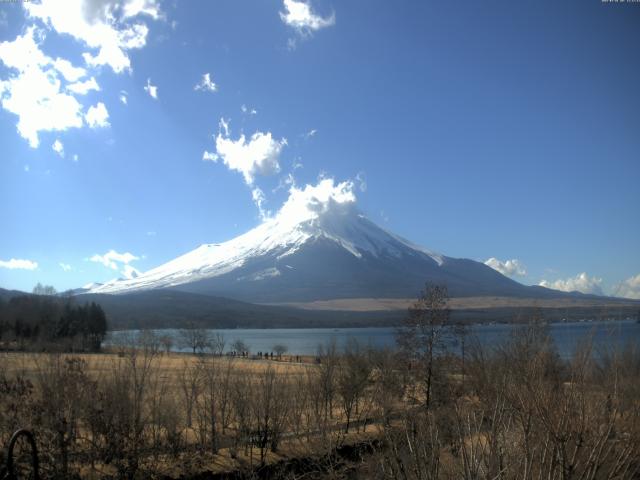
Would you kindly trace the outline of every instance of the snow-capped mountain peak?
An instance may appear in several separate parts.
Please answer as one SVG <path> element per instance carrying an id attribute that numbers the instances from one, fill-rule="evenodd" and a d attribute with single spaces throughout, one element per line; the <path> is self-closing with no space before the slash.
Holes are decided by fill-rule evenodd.
<path id="1" fill-rule="evenodd" d="M 526 287 L 511 280 L 480 262 L 446 257 L 418 246 L 380 227 L 366 217 L 357 209 L 353 183 L 349 182 L 335 183 L 330 179 L 323 179 L 316 185 L 303 188 L 291 187 L 288 199 L 278 213 L 244 234 L 223 243 L 208 243 L 134 278 L 113 281 L 90 289 L 89 293 L 124 293 L 167 288 L 202 294 L 221 296 L 252 302 L 275 302 L 306 301 L 341 298 L 414 297 L 427 281 L 447 284 L 452 295 L 524 295 Z"/>
<path id="2" fill-rule="evenodd" d="M 297 199 L 300 204 L 294 204 L 291 198 L 276 216 L 265 221 L 254 229 L 227 242 L 204 244 L 181 256 L 134 278 L 112 282 L 92 288 L 90 293 L 120 293 L 129 291 L 171 287 L 229 274 L 254 261 L 272 264 L 258 271 L 244 272 L 235 279 L 238 281 L 257 281 L 280 275 L 281 271 L 276 264 L 295 254 L 303 247 L 318 242 L 328 242 L 339 247 L 357 259 L 362 259 L 363 255 L 375 257 L 382 255 L 401 257 L 408 250 L 426 255 L 441 265 L 444 257 L 413 245 L 409 242 L 382 229 L 369 220 L 356 209 L 354 201 L 343 191 L 338 191 L 337 195 L 329 196 L 321 201 L 305 201 L 301 198 Z"/>

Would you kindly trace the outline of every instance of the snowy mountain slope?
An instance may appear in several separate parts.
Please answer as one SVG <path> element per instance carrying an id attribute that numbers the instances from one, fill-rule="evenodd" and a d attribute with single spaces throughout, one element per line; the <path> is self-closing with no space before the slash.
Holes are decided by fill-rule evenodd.
<path id="1" fill-rule="evenodd" d="M 162 288 L 173 288 L 191 292 L 225 295 L 246 300 L 263 301 L 307 300 L 359 296 L 414 296 L 426 280 L 448 283 L 453 294 L 516 294 L 522 286 L 478 262 L 452 259 L 420 248 L 378 227 L 357 212 L 349 211 L 338 215 L 333 213 L 291 224 L 277 218 L 266 222 L 245 234 L 222 244 L 207 244 L 141 275 L 134 279 L 113 281 L 90 289 L 90 293 L 121 293 Z"/>
<path id="2" fill-rule="evenodd" d="M 315 187 L 308 186 L 303 190 L 293 189 L 290 197 L 277 215 L 241 236 L 221 244 L 207 244 L 132 279 L 112 281 L 89 289 L 89 293 L 117 294 L 168 288 L 195 293 L 225 296 L 255 302 L 305 301 L 338 298 L 363 297 L 414 297 L 427 281 L 446 283 L 452 296 L 491 295 L 522 296 L 531 295 L 530 289 L 502 275 L 484 264 L 470 260 L 450 258 L 417 246 L 383 229 L 363 216 L 355 206 L 355 198 L 349 185 L 345 183 L 334 185 L 332 180 L 323 180 Z"/>

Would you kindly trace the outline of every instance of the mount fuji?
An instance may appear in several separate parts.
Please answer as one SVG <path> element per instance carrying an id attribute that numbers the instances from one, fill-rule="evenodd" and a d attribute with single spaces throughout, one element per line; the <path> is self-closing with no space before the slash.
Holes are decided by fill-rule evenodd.
<path id="1" fill-rule="evenodd" d="M 334 185 L 333 180 L 325 179 L 315 186 L 292 190 L 288 200 L 277 214 L 246 233 L 224 243 L 205 244 L 175 259 L 130 279 L 124 279 L 90 286 L 83 293 L 102 294 L 121 294 L 163 289 L 218 296 L 256 303 L 309 302 L 319 300 L 355 298 L 414 298 L 427 282 L 446 284 L 452 297 L 486 296 L 552 298 L 569 294 L 539 287 L 527 287 L 508 278 L 481 262 L 444 256 L 416 245 L 380 227 L 364 216 L 356 207 L 352 184 L 345 182 Z"/>

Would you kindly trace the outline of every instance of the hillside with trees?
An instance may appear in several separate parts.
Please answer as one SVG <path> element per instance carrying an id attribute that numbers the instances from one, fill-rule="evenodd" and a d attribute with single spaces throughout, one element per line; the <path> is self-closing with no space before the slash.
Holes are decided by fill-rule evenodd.
<path id="1" fill-rule="evenodd" d="M 0 348 L 16 350 L 55 350 L 78 351 L 98 351 L 107 331 L 107 318 L 101 306 L 94 302 L 78 303 L 73 297 L 58 297 L 54 288 L 38 284 L 34 289 L 32 294 L 17 295 L 7 299 L 0 298 Z"/>

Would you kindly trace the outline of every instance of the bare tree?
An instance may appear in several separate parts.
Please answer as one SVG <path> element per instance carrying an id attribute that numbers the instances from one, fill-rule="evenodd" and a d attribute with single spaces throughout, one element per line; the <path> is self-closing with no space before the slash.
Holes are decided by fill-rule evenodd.
<path id="1" fill-rule="evenodd" d="M 210 348 L 211 342 L 210 334 L 207 330 L 190 326 L 191 328 L 182 329 L 179 332 L 180 345 L 184 348 L 190 349 L 194 355 L 203 353 Z"/>
<path id="2" fill-rule="evenodd" d="M 191 428 L 193 423 L 193 412 L 194 404 L 199 394 L 201 387 L 201 372 L 199 368 L 188 359 L 184 361 L 183 366 L 179 372 L 179 385 L 184 401 L 184 412 L 186 417 L 185 420 L 187 428 Z"/>
<path id="3" fill-rule="evenodd" d="M 280 375 L 270 366 L 259 374 L 257 385 L 255 385 L 251 403 L 253 422 L 252 436 L 253 444 L 259 448 L 261 464 L 264 464 L 268 447 L 275 453 L 281 438 L 289 411 L 290 396 L 288 390 L 286 375 Z"/>
<path id="4" fill-rule="evenodd" d="M 397 341 L 408 362 L 415 363 L 416 369 L 421 377 L 423 404 L 428 409 L 432 401 L 434 377 L 434 360 L 437 352 L 442 349 L 446 326 L 449 318 L 448 302 L 449 298 L 446 286 L 427 284 L 419 298 L 409 310 L 409 314 L 403 327 L 399 329 Z"/>
<path id="5" fill-rule="evenodd" d="M 235 339 L 231 345 L 232 350 L 236 352 L 238 354 L 242 355 L 246 352 L 247 353 L 249 352 L 249 348 L 247 344 L 242 340 L 238 339 Z"/>
<path id="6" fill-rule="evenodd" d="M 338 370 L 337 381 L 337 389 L 345 419 L 345 433 L 349 432 L 350 424 L 354 414 L 357 414 L 359 403 L 369 382 L 369 378 L 371 373 L 371 365 L 367 356 L 361 349 L 358 343 L 354 339 L 350 339 L 341 358 L 342 362 Z"/>
<path id="7" fill-rule="evenodd" d="M 286 345 L 282 344 L 275 344 L 272 348 L 278 357 L 278 359 L 281 359 L 282 355 L 288 351 L 288 347 Z"/>
<path id="8" fill-rule="evenodd" d="M 372 393 L 373 400 L 377 406 L 382 418 L 383 427 L 389 427 L 391 424 L 391 420 L 394 408 L 402 397 L 403 391 L 402 387 L 404 383 L 402 377 L 404 373 L 404 369 L 400 368 L 396 352 L 387 348 L 385 349 L 377 350 L 373 358 L 374 372 L 374 389 Z"/>
<path id="9" fill-rule="evenodd" d="M 452 332 L 455 339 L 459 347 L 460 345 L 461 363 L 462 386 L 464 389 L 465 379 L 465 370 L 466 352 L 470 330 L 468 325 L 462 322 L 456 322 L 453 326 Z"/>
<path id="10" fill-rule="evenodd" d="M 318 359 L 319 363 L 318 368 L 315 373 L 317 377 L 315 380 L 318 384 L 322 407 L 323 421 L 324 425 L 333 415 L 333 404 L 336 391 L 336 380 L 339 361 L 335 339 L 332 339 L 326 346 L 320 345 L 318 348 Z"/>
<path id="11" fill-rule="evenodd" d="M 136 341 L 137 347 L 141 349 L 146 352 L 148 351 L 151 355 L 155 355 L 159 353 L 161 344 L 160 339 L 153 331 L 149 330 L 143 330 L 137 335 Z"/>
<path id="12" fill-rule="evenodd" d="M 202 357 L 198 361 L 197 367 L 200 373 L 201 383 L 201 391 L 196 403 L 198 414 L 198 428 L 200 440 L 202 445 L 207 445 L 213 453 L 217 453 L 219 444 L 218 423 L 220 399 L 220 371 L 219 364 L 220 360 L 214 356 Z"/>
<path id="13" fill-rule="evenodd" d="M 210 336 L 209 343 L 209 348 L 212 354 L 216 356 L 221 356 L 224 352 L 226 342 L 223 334 L 217 332 Z"/>
<path id="14" fill-rule="evenodd" d="M 166 354 L 170 353 L 174 344 L 174 340 L 172 336 L 170 335 L 166 335 L 166 334 L 159 337 L 159 341 Z"/>

